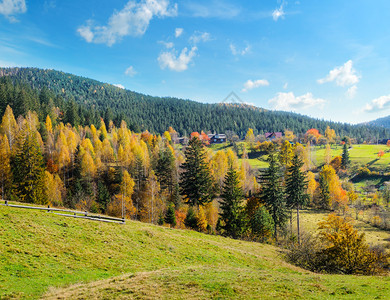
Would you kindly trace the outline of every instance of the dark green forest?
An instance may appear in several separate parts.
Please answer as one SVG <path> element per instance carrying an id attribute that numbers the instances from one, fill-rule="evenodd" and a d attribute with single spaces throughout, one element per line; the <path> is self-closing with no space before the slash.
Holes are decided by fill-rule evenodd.
<path id="1" fill-rule="evenodd" d="M 69 123 L 74 126 L 81 125 L 99 124 L 102 117 L 108 126 L 109 120 L 113 120 L 118 127 L 121 120 L 125 120 L 131 130 L 138 132 L 147 130 L 153 133 L 161 134 L 171 126 L 181 135 L 187 135 L 194 131 L 207 131 L 223 133 L 230 129 L 243 138 L 248 128 L 253 128 L 255 134 L 261 134 L 265 132 L 291 130 L 297 134 L 304 133 L 311 128 L 316 128 L 323 133 L 328 125 L 333 128 L 338 136 L 348 136 L 356 138 L 358 142 L 371 141 L 381 138 L 387 138 L 388 129 L 373 126 L 338 123 L 312 118 L 294 113 L 266 110 L 249 105 L 227 104 L 205 104 L 193 101 L 167 97 L 163 98 L 146 95 L 123 89 L 94 80 L 58 71 L 33 68 L 0 68 L 0 115 L 3 114 L 7 105 L 11 106 L 16 116 L 25 114 L 30 110 L 37 111 L 42 122 L 48 114 L 55 120 Z"/>

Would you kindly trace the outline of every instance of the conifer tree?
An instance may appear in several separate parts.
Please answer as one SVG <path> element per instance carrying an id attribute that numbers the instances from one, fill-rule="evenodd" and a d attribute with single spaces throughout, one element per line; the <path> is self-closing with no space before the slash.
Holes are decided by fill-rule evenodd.
<path id="1" fill-rule="evenodd" d="M 186 217 L 184 221 L 185 226 L 192 229 L 197 229 L 197 220 L 196 215 L 192 206 L 190 206 L 187 212 Z"/>
<path id="2" fill-rule="evenodd" d="M 169 205 L 169 206 L 164 219 L 165 223 L 169 224 L 173 227 L 177 226 L 176 225 L 176 222 L 175 209 L 173 204 Z"/>
<path id="3" fill-rule="evenodd" d="M 209 167 L 206 160 L 206 155 L 203 144 L 197 137 L 193 137 L 190 141 L 185 151 L 185 162 L 180 166 L 183 170 L 181 177 L 181 181 L 180 185 L 181 189 L 181 193 L 188 204 L 192 206 L 198 206 L 210 202 L 213 198 L 213 184 Z"/>
<path id="4" fill-rule="evenodd" d="M 11 162 L 11 166 L 14 182 L 14 190 L 17 196 L 22 202 L 42 204 L 47 204 L 47 196 L 45 190 L 45 175 L 44 162 L 40 146 L 37 139 L 36 133 L 27 128 L 26 127 L 24 135 L 19 136 Z"/>
<path id="5" fill-rule="evenodd" d="M 262 189 L 261 199 L 264 201 L 267 208 L 272 217 L 274 224 L 274 237 L 277 241 L 277 228 L 282 227 L 285 223 L 287 219 L 286 206 L 283 195 L 283 191 L 281 182 L 280 177 L 280 168 L 276 161 L 275 154 L 271 153 L 268 158 L 269 166 L 263 173 L 261 177 Z"/>
<path id="6" fill-rule="evenodd" d="M 349 166 L 350 162 L 350 158 L 349 155 L 347 142 L 345 140 L 343 147 L 342 158 L 341 165 L 343 169 L 345 169 Z"/>
<path id="7" fill-rule="evenodd" d="M 243 230 L 244 225 L 243 206 L 242 204 L 243 200 L 243 191 L 241 187 L 240 188 L 239 175 L 238 174 L 231 165 L 225 177 L 223 189 L 221 196 L 220 206 L 221 210 L 220 217 L 223 222 L 222 228 L 225 235 L 230 236 L 234 238 L 238 238 L 241 234 Z"/>
<path id="8" fill-rule="evenodd" d="M 291 166 L 287 168 L 286 189 L 286 195 L 287 205 L 291 208 L 295 208 L 297 212 L 297 229 L 298 243 L 300 243 L 300 232 L 299 213 L 299 209 L 308 202 L 310 196 L 306 193 L 308 184 L 305 175 L 301 170 L 303 163 L 299 158 L 297 154 L 295 154 L 292 160 Z"/>

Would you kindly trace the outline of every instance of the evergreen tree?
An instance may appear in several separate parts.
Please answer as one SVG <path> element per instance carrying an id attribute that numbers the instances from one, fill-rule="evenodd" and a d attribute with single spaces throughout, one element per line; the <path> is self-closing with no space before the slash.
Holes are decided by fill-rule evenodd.
<path id="1" fill-rule="evenodd" d="M 268 238 L 272 236 L 272 232 L 274 227 L 274 223 L 272 217 L 264 206 L 259 206 L 261 207 L 258 207 L 253 215 L 250 220 L 250 227 L 253 235 L 257 236 L 258 238 L 261 242 L 265 242 Z"/>
<path id="2" fill-rule="evenodd" d="M 220 206 L 221 210 L 220 217 L 224 223 L 222 227 L 225 235 L 230 236 L 234 238 L 238 238 L 242 233 L 244 225 L 243 208 L 242 204 L 244 195 L 243 196 L 243 191 L 240 185 L 239 176 L 237 172 L 236 172 L 231 165 L 225 177 L 223 189 L 221 196 Z"/>
<path id="3" fill-rule="evenodd" d="M 268 158 L 269 165 L 268 169 L 264 171 L 261 177 L 262 189 L 261 199 L 264 201 L 266 206 L 272 217 L 274 224 L 274 237 L 277 241 L 277 227 L 281 227 L 285 224 L 287 217 L 286 206 L 283 193 L 281 180 L 280 179 L 280 168 L 275 158 L 275 154 L 271 153 Z"/>
<path id="4" fill-rule="evenodd" d="M 202 142 L 197 137 L 193 137 L 190 141 L 185 151 L 185 161 L 181 166 L 183 171 L 180 177 L 181 181 L 180 185 L 181 189 L 181 193 L 188 204 L 192 206 L 200 206 L 213 200 L 213 184 L 209 167 L 206 160 L 206 153 Z"/>
<path id="5" fill-rule="evenodd" d="M 197 228 L 197 220 L 196 215 L 192 206 L 190 206 L 187 212 L 186 217 L 184 221 L 185 226 L 188 228 L 190 228 L 196 230 Z"/>
<path id="6" fill-rule="evenodd" d="M 107 187 L 104 183 L 103 181 L 99 180 L 97 186 L 97 200 L 96 200 L 99 205 L 102 212 L 104 213 L 106 210 L 107 206 L 110 201 L 111 196 Z"/>
<path id="7" fill-rule="evenodd" d="M 16 146 L 17 148 L 11 160 L 11 166 L 14 182 L 14 190 L 16 195 L 20 201 L 29 203 L 46 204 L 48 202 L 45 190 L 45 175 L 44 162 L 40 146 L 37 139 L 37 132 L 34 132 L 27 128 L 24 135 L 19 136 Z"/>
<path id="8" fill-rule="evenodd" d="M 175 187 L 176 175 L 176 171 L 175 158 L 172 152 L 169 148 L 164 149 L 166 150 L 160 151 L 157 163 L 156 170 L 156 174 L 159 179 L 161 190 L 168 190 L 169 196 L 171 201 L 174 200 Z"/>
<path id="9" fill-rule="evenodd" d="M 169 206 L 164 219 L 165 223 L 169 224 L 174 227 L 176 226 L 176 222 L 175 209 L 173 204 L 169 205 Z"/>
<path id="10" fill-rule="evenodd" d="M 350 159 L 349 155 L 347 142 L 345 140 L 343 147 L 342 158 L 341 165 L 343 169 L 347 169 L 347 168 L 350 164 Z"/>
<path id="11" fill-rule="evenodd" d="M 306 193 L 308 184 L 305 175 L 301 169 L 304 164 L 299 158 L 297 154 L 295 154 L 292 160 L 291 166 L 287 168 L 286 189 L 286 198 L 288 207 L 296 209 L 297 213 L 297 229 L 298 243 L 300 243 L 300 232 L 299 213 L 299 209 L 308 202 L 310 196 Z"/>

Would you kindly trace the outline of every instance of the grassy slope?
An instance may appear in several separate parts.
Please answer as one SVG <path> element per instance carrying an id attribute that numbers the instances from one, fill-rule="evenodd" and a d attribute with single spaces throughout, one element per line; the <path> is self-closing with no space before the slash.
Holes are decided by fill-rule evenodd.
<path id="1" fill-rule="evenodd" d="M 349 151 L 351 162 L 360 165 L 358 166 L 368 165 L 370 169 L 376 170 L 380 170 L 385 171 L 385 169 L 390 163 L 390 153 L 386 152 L 389 148 L 385 145 L 354 145 Z M 316 165 L 322 165 L 324 162 L 325 151 L 325 147 L 316 147 L 312 146 L 312 158 Z M 248 160 L 251 166 L 255 168 L 265 168 L 269 165 L 264 161 L 266 157 L 260 157 L 261 161 L 257 158 Z M 219 144 L 213 145 L 211 147 L 214 151 L 231 148 L 227 144 Z M 342 153 L 342 146 L 332 146 L 332 156 L 341 155 Z M 385 154 L 380 160 L 377 155 L 380 150 L 384 150 Z"/>
<path id="2" fill-rule="evenodd" d="M 365 222 L 361 221 L 361 216 L 359 220 L 353 220 L 352 223 L 357 230 L 365 232 L 365 237 L 367 242 L 374 245 L 379 244 L 388 244 L 390 241 L 390 232 L 388 231 L 381 230 L 368 224 Z M 314 233 L 317 229 L 317 224 L 325 218 L 330 212 L 310 209 L 312 210 L 304 210 L 300 212 L 300 222 L 302 230 L 308 232 Z M 295 229 L 296 220 L 294 214 L 294 219 L 293 228 Z"/>
<path id="3" fill-rule="evenodd" d="M 379 277 L 320 275 L 311 273 L 285 263 L 281 258 L 276 247 L 272 246 L 240 241 L 183 230 L 177 230 L 129 221 L 126 225 L 110 224 L 57 216 L 40 211 L 32 211 L 0 206 L 0 298 L 14 297 L 29 298 L 37 298 L 41 297 L 82 299 L 139 297 L 146 298 L 228 298 L 240 297 L 253 298 L 326 298 L 331 295 L 337 298 L 386 298 L 390 293 L 390 277 Z"/>

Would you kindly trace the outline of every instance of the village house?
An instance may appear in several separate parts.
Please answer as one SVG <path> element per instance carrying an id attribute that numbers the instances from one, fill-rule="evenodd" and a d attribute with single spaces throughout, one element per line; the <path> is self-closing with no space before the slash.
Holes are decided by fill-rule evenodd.
<path id="1" fill-rule="evenodd" d="M 272 140 L 276 139 L 281 138 L 283 137 L 283 133 L 281 132 L 269 132 L 265 133 L 265 138 L 268 140 Z"/>

